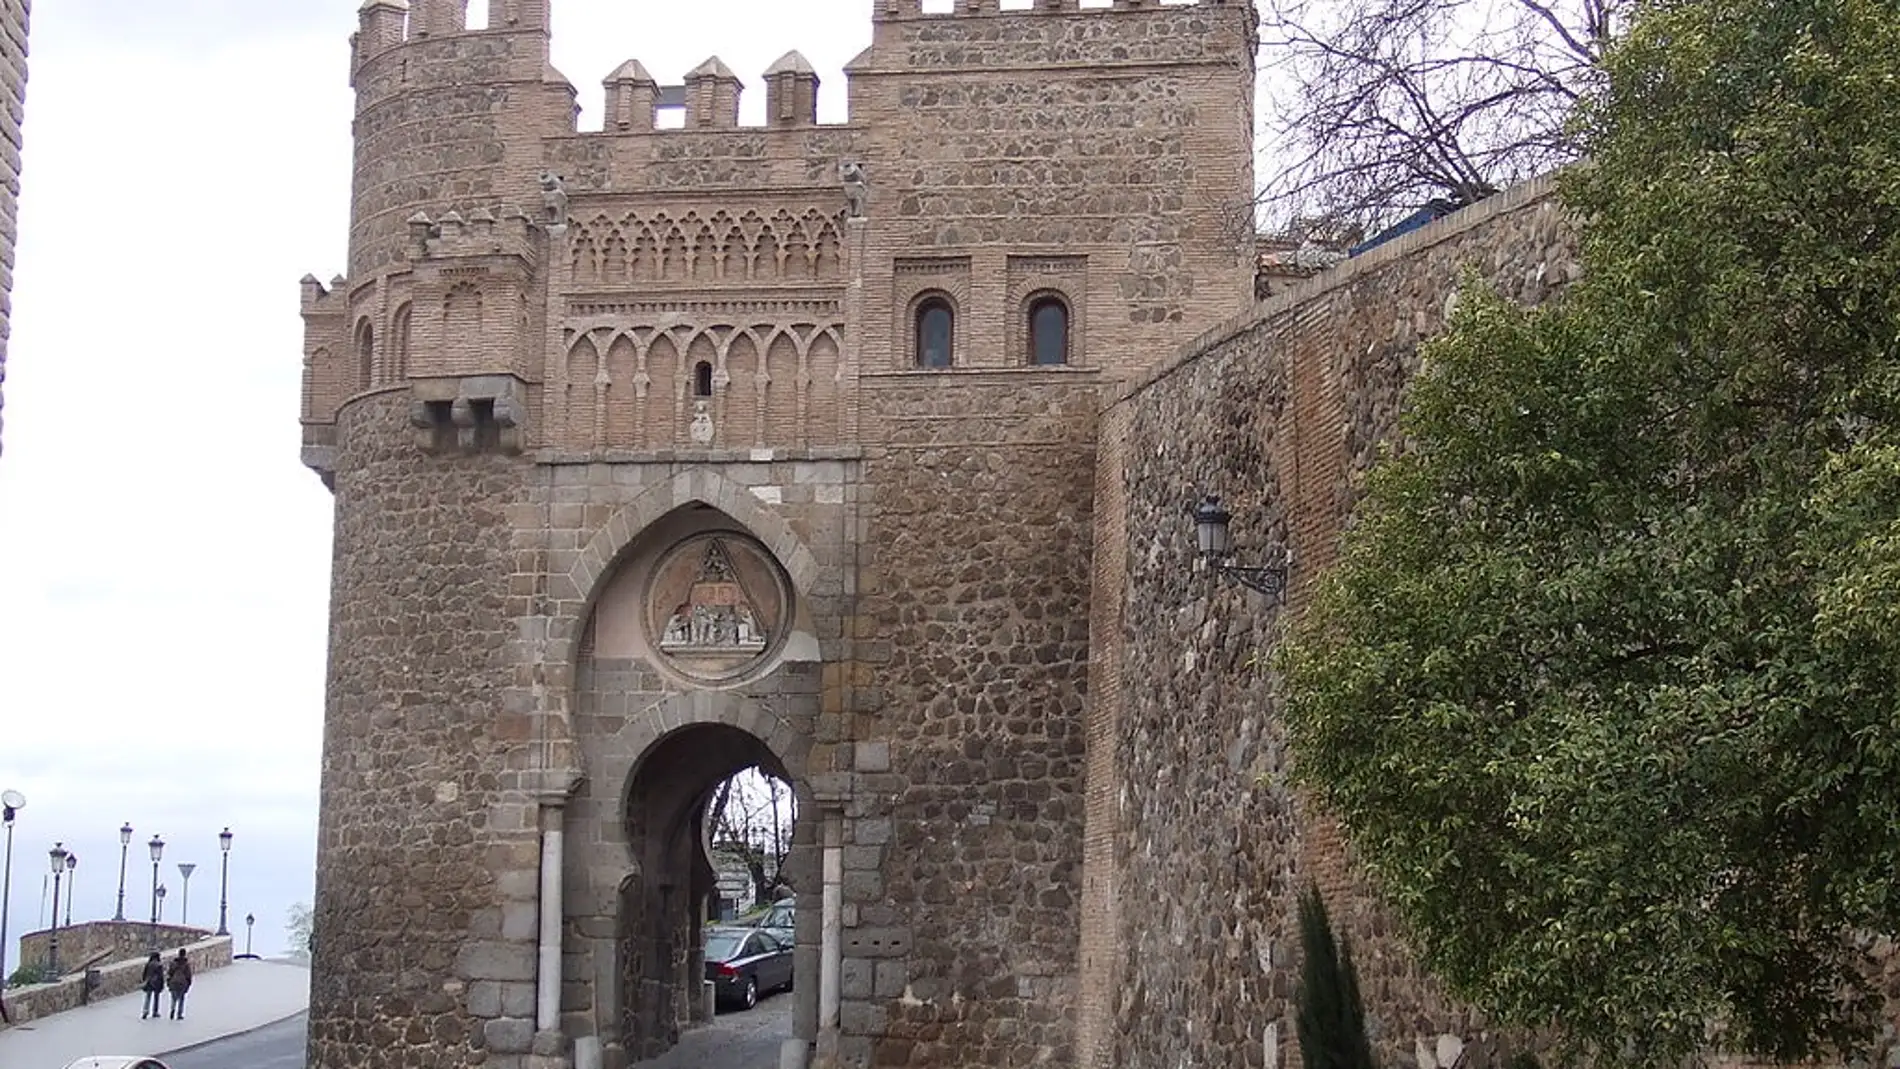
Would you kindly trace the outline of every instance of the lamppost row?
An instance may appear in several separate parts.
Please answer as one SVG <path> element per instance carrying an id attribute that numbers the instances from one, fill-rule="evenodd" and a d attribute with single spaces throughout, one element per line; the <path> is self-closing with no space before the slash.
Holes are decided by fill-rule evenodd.
<path id="1" fill-rule="evenodd" d="M 5 979 L 7 975 L 6 960 L 9 942 L 7 933 L 9 916 L 11 864 L 14 824 L 18 810 L 24 808 L 26 801 L 23 795 L 16 790 L 8 789 L 0 793 L 0 815 L 3 819 L 5 836 L 4 861 L 4 876 L 0 876 L 0 1001 L 3 1001 Z"/>
<path id="2" fill-rule="evenodd" d="M 67 862 L 70 854 L 57 841 L 49 853 L 53 881 L 52 914 L 52 924 L 48 950 L 48 972 L 56 979 L 60 974 L 59 959 L 60 907 L 61 881 L 68 870 Z"/>

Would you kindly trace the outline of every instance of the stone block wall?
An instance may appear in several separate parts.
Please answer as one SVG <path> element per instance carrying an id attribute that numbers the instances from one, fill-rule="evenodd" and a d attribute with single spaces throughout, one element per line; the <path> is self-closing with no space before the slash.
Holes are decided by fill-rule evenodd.
<path id="1" fill-rule="evenodd" d="M 1362 473 L 1393 429 L 1403 383 L 1467 266 L 1520 302 L 1541 302 L 1577 275 L 1573 245 L 1549 184 L 1521 187 L 1361 256 L 1261 305 L 1253 315 L 1211 332 L 1175 363 L 1123 397 L 1106 416 L 1099 471 L 1095 624 L 1097 689 L 1091 715 L 1090 858 L 1082 939 L 1084 960 L 1107 976 L 1083 1004 L 1086 1066 L 1214 1065 L 1276 1069 L 1295 1056 L 1290 1002 L 1299 958 L 1294 897 L 1309 880 L 1323 888 L 1338 926 L 1352 939 L 1375 1042 L 1385 1063 L 1428 1069 L 1484 1037 L 1484 1022 L 1451 1001 L 1418 967 L 1355 871 L 1336 828 L 1287 782 L 1289 760 L 1267 664 L 1284 612 L 1297 612 L 1316 577 L 1330 564 Z M 1189 508 L 1206 493 L 1219 493 L 1233 514 L 1233 552 L 1242 564 L 1291 563 L 1292 586 L 1285 603 L 1211 574 L 1197 562 Z"/>
<path id="2" fill-rule="evenodd" d="M 30 0 L 3 0 L 0 4 L 0 417 L 4 412 L 4 390 L 7 343 L 10 336 L 11 293 L 16 239 L 21 168 L 22 129 L 27 71 L 27 44 L 30 15 Z"/>
<path id="3" fill-rule="evenodd" d="M 6 1004 L 13 1021 L 0 1028 L 16 1027 L 93 1002 L 138 991 L 142 982 L 145 957 L 141 954 L 133 958 L 99 966 L 99 985 L 87 991 L 83 972 L 71 974 L 56 982 L 15 988 L 6 992 Z M 232 964 L 232 940 L 228 935 L 194 941 L 184 946 L 195 975 Z M 167 959 L 181 946 L 175 942 L 168 945 Z"/>
<path id="4" fill-rule="evenodd" d="M 141 960 L 154 948 L 167 952 L 205 940 L 212 934 L 206 929 L 165 924 L 157 925 L 134 921 L 99 921 L 63 927 L 58 931 L 61 968 L 71 970 L 103 953 L 105 962 L 112 963 L 136 958 Z M 20 965 L 42 964 L 47 961 L 52 933 L 48 930 L 23 934 L 20 939 Z"/>

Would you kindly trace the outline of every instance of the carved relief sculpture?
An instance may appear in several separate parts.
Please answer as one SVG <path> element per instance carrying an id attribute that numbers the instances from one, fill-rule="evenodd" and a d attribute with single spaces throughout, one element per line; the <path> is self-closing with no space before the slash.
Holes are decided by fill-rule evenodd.
<path id="1" fill-rule="evenodd" d="M 863 218 L 865 214 L 865 206 L 868 193 L 868 182 L 864 165 L 858 161 L 848 160 L 840 164 L 840 176 L 847 202 L 847 218 Z"/>

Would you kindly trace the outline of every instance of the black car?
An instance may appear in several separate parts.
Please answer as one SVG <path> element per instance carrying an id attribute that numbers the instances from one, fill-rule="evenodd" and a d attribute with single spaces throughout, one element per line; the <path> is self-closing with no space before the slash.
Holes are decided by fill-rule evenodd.
<path id="1" fill-rule="evenodd" d="M 705 979 L 714 981 L 716 998 L 720 1003 L 744 1009 L 753 1008 L 762 994 L 781 989 L 791 989 L 793 982 L 793 950 L 790 942 L 784 942 L 767 930 L 745 927 L 708 927 L 704 934 Z"/>

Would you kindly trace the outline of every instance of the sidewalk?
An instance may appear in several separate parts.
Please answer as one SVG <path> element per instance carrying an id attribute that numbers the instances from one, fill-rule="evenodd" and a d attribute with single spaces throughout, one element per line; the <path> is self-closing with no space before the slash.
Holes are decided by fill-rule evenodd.
<path id="1" fill-rule="evenodd" d="M 286 962 L 241 960 L 225 967 L 200 973 L 194 980 L 183 1021 L 140 1019 L 143 994 L 132 993 L 0 1031 L 0 1065 L 8 1069 L 61 1069 L 70 1061 L 86 1055 L 159 1055 L 261 1027 L 304 1012 L 308 1007 L 309 975 L 307 967 Z M 169 1008 L 169 994 L 161 997 L 161 1011 Z"/>

